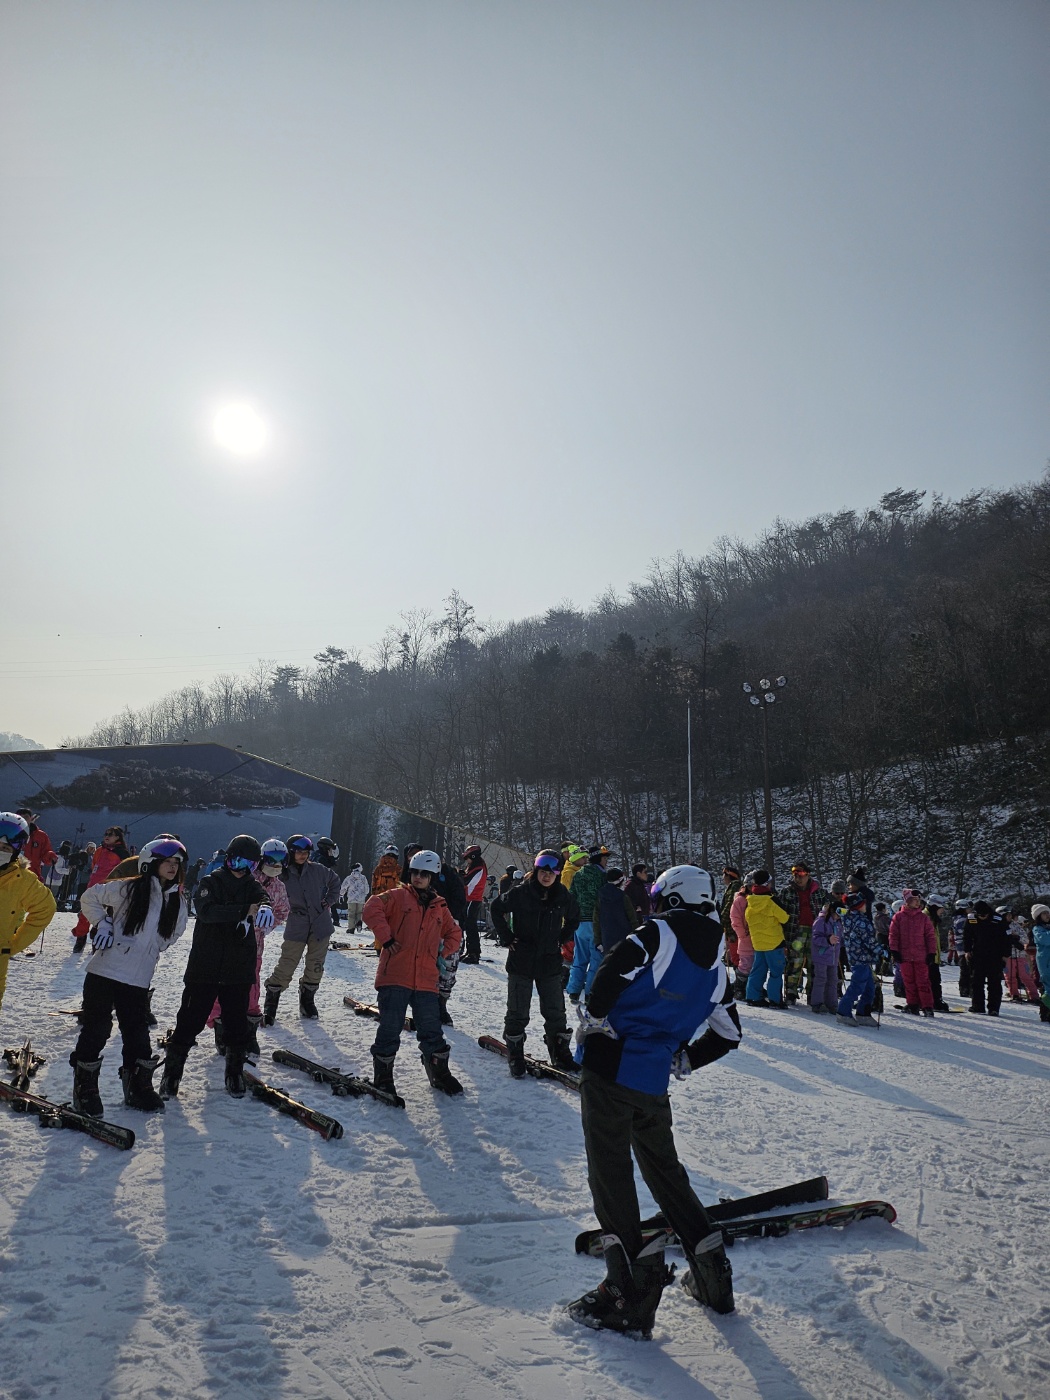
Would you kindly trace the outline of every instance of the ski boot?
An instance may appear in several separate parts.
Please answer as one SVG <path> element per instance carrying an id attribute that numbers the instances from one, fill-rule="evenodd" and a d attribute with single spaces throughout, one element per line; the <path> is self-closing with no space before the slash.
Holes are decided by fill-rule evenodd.
<path id="1" fill-rule="evenodd" d="M 920 1014 L 920 1010 L 918 1006 L 913 1004 L 906 1004 L 903 1010 L 905 1014 L 917 1016 Z"/>
<path id="2" fill-rule="evenodd" d="M 318 1013 L 315 1002 L 315 990 L 300 985 L 299 994 L 301 1016 L 306 1019 L 318 1019 Z"/>
<path id="3" fill-rule="evenodd" d="M 870 1011 L 858 1013 L 855 1019 L 857 1025 L 869 1027 L 874 1027 L 878 1024 L 875 1018 L 871 1015 Z"/>
<path id="4" fill-rule="evenodd" d="M 281 994 L 281 990 L 277 988 L 266 987 L 263 1016 L 263 1023 L 267 1026 L 272 1026 L 275 1022 Z"/>
<path id="5" fill-rule="evenodd" d="M 72 1098 L 72 1105 L 75 1110 L 88 1116 L 102 1118 L 104 1111 L 104 1107 L 99 1093 L 98 1082 L 102 1061 L 102 1057 L 94 1061 L 78 1061 L 71 1055 L 71 1063 L 74 1068 L 74 1082 Z"/>
<path id="6" fill-rule="evenodd" d="M 674 1268 L 665 1268 L 663 1251 L 669 1237 L 662 1234 L 644 1248 L 632 1264 L 621 1242 L 616 1235 L 605 1235 L 602 1240 L 607 1270 L 606 1277 L 598 1287 L 568 1306 L 568 1311 L 573 1320 L 597 1330 L 612 1330 L 646 1340 L 651 1339 L 656 1313 L 663 1290 L 674 1276 Z"/>
<path id="7" fill-rule="evenodd" d="M 683 1278 L 683 1287 L 688 1294 L 702 1304 L 721 1314 L 728 1314 L 735 1310 L 732 1267 L 726 1255 L 721 1231 L 716 1229 L 691 1249 L 684 1248 L 690 1267 Z"/>
<path id="8" fill-rule="evenodd" d="M 153 1086 L 152 1077 L 159 1063 L 158 1059 L 137 1059 L 132 1066 L 123 1065 L 119 1072 L 123 1088 L 125 1105 L 146 1112 L 164 1111 L 164 1102 Z"/>
<path id="9" fill-rule="evenodd" d="M 452 1074 L 449 1068 L 449 1050 L 428 1057 L 424 1054 L 420 1055 L 431 1086 L 450 1096 L 455 1096 L 463 1092 L 462 1085 Z"/>
<path id="10" fill-rule="evenodd" d="M 227 1047 L 226 1054 L 225 1077 L 225 1086 L 228 1093 L 235 1097 L 244 1097 L 247 1091 L 247 1085 L 243 1072 L 246 1056 L 246 1050 L 242 1047 Z"/>
<path id="11" fill-rule="evenodd" d="M 258 1056 L 262 1054 L 258 1039 L 258 1030 L 263 1021 L 263 1016 L 257 1013 L 248 1015 L 249 1035 L 246 1048 L 248 1056 Z"/>
<path id="12" fill-rule="evenodd" d="M 217 1054 L 224 1056 L 226 1052 L 226 1044 L 224 1039 L 223 1024 L 221 1018 L 215 1021 L 213 1028 L 215 1043 L 215 1049 Z"/>
<path id="13" fill-rule="evenodd" d="M 159 1090 L 160 1097 L 165 1100 L 177 1097 L 182 1076 L 190 1047 L 168 1043 Z"/>
<path id="14" fill-rule="evenodd" d="M 395 1060 L 395 1056 L 380 1056 L 373 1053 L 373 1083 L 376 1088 L 391 1094 L 396 1094 L 393 1072 L 393 1067 Z"/>
<path id="15" fill-rule="evenodd" d="M 545 1037 L 550 1063 L 556 1068 L 571 1073 L 578 1073 L 580 1068 L 576 1063 L 571 1052 L 572 1035 L 569 1031 Z"/>
<path id="16" fill-rule="evenodd" d="M 525 1035 L 519 1036 L 507 1036 L 505 1042 L 507 1046 L 509 1070 L 511 1077 L 518 1079 L 526 1077 L 527 1071 L 524 1054 Z"/>
<path id="17" fill-rule="evenodd" d="M 932 1008 L 924 1008 L 922 1011 L 922 1016 L 928 1018 L 934 1018 L 935 1013 Z"/>

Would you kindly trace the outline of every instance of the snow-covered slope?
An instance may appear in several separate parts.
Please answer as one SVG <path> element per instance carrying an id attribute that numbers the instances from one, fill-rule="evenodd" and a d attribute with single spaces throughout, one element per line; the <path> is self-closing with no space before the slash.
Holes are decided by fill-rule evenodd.
<path id="1" fill-rule="evenodd" d="M 500 960 L 462 969 L 454 1001 L 453 1066 L 467 1088 L 458 1101 L 434 1095 L 408 1042 L 396 1064 L 405 1113 L 369 1100 L 336 1099 L 305 1076 L 268 1062 L 276 1046 L 364 1072 L 374 1027 L 342 1007 L 343 993 L 367 994 L 376 963 L 362 954 L 330 952 L 317 1023 L 300 1022 L 292 995 L 265 1041 L 265 1077 L 344 1122 L 346 1137 L 329 1143 L 255 1100 L 232 1101 L 223 1090 L 222 1063 L 204 1040 L 190 1059 L 180 1098 L 155 1117 L 125 1109 L 118 1088 L 119 1039 L 110 1041 L 101 1079 L 108 1118 L 135 1127 L 139 1143 L 127 1154 L 0 1108 L 0 1393 L 5 1397 L 284 1397 L 431 1400 L 747 1397 L 1050 1396 L 1050 1310 L 1046 1290 L 1050 1030 L 1029 1007 L 1005 1004 L 1000 1020 L 958 1014 L 919 1023 L 890 1010 L 879 1031 L 846 1028 L 810 1013 L 746 1011 L 744 1047 L 710 1071 L 672 1088 L 678 1141 L 700 1195 L 738 1194 L 825 1171 L 835 1199 L 889 1198 L 900 1218 L 735 1246 L 736 1316 L 715 1319 L 674 1287 L 665 1293 L 651 1344 L 588 1331 L 568 1321 L 563 1306 L 601 1278 L 600 1263 L 573 1255 L 573 1236 L 591 1217 L 576 1096 L 552 1083 L 510 1081 L 503 1061 L 477 1047 L 476 1034 L 501 1031 L 505 980 Z M 0 1020 L 4 1046 L 28 1034 L 50 1062 L 38 1077 L 41 1092 L 67 1097 L 76 1020 L 47 1013 L 77 1004 L 84 961 L 69 952 L 70 915 L 58 916 L 37 959 L 15 959 Z M 188 938 L 159 967 L 155 1003 L 163 1029 L 177 1009 Z"/>

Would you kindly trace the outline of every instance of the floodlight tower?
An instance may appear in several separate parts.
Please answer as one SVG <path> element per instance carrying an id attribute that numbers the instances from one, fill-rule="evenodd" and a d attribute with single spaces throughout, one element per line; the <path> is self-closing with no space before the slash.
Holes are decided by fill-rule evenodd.
<path id="1" fill-rule="evenodd" d="M 766 866 L 772 879 L 775 875 L 774 864 L 772 809 L 768 747 L 768 715 L 777 698 L 776 690 L 786 686 L 787 678 L 780 674 L 774 681 L 764 678 L 758 682 L 758 694 L 750 682 L 744 681 L 742 688 L 751 705 L 759 708 L 762 718 L 762 735 L 766 852 Z"/>

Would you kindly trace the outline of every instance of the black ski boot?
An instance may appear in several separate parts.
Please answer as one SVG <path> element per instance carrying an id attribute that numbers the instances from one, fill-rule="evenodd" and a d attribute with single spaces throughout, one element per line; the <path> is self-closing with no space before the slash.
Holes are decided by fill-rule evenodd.
<path id="1" fill-rule="evenodd" d="M 318 1019 L 318 1012 L 315 1003 L 315 990 L 300 986 L 299 992 L 301 1016 L 306 1019 Z"/>
<path id="2" fill-rule="evenodd" d="M 164 1111 L 164 1101 L 153 1087 L 152 1078 L 159 1063 L 158 1059 L 139 1059 L 131 1066 L 123 1065 L 119 1072 L 123 1088 L 125 1105 L 146 1112 Z"/>
<path id="3" fill-rule="evenodd" d="M 275 1022 L 282 990 L 276 988 L 266 987 L 263 1015 L 263 1023 L 267 1026 L 272 1026 Z"/>
<path id="4" fill-rule="evenodd" d="M 375 1087 L 391 1094 L 396 1094 L 393 1070 L 395 1056 L 380 1056 L 373 1053 L 373 1083 Z"/>
<path id="5" fill-rule="evenodd" d="M 424 1053 L 420 1055 L 431 1086 L 450 1096 L 455 1096 L 463 1092 L 462 1085 L 452 1074 L 449 1068 L 449 1051 L 445 1050 L 428 1058 Z"/>
<path id="6" fill-rule="evenodd" d="M 252 1014 L 248 1016 L 249 1034 L 246 1050 L 249 1056 L 258 1056 L 262 1054 L 258 1038 L 258 1031 L 264 1017 L 260 1014 Z"/>
<path id="7" fill-rule="evenodd" d="M 160 1097 L 165 1100 L 177 1097 L 182 1076 L 190 1047 L 168 1043 L 159 1090 Z"/>
<path id="8" fill-rule="evenodd" d="M 455 1024 L 448 1010 L 448 997 L 442 996 L 440 999 L 440 1005 L 439 1012 L 441 1025 L 451 1027 Z"/>
<path id="9" fill-rule="evenodd" d="M 101 1057 L 94 1061 L 78 1061 L 73 1058 L 74 1078 L 72 1105 L 75 1110 L 88 1116 L 101 1118 L 105 1110 L 99 1093 L 98 1082 L 102 1061 Z"/>
<path id="10" fill-rule="evenodd" d="M 152 1029 L 158 1025 L 158 1020 L 152 1009 L 152 1003 L 154 992 L 152 986 L 148 991 L 148 1002 L 147 1025 Z"/>
<path id="11" fill-rule="evenodd" d="M 726 1255 L 721 1231 L 716 1229 L 692 1248 L 684 1248 L 690 1267 L 682 1279 L 684 1289 L 701 1304 L 711 1307 L 716 1313 L 727 1314 L 735 1310 L 731 1264 Z"/>
<path id="12" fill-rule="evenodd" d="M 524 1055 L 525 1035 L 511 1037 L 507 1035 L 506 1040 L 510 1076 L 518 1080 L 527 1076 L 527 1072 Z"/>
<path id="13" fill-rule="evenodd" d="M 242 1047 L 228 1047 L 226 1051 L 225 1086 L 228 1093 L 235 1097 L 244 1097 L 247 1091 L 247 1085 L 243 1072 L 246 1056 L 246 1050 Z"/>
<path id="14" fill-rule="evenodd" d="M 568 1031 L 552 1036 L 546 1036 L 545 1040 L 551 1064 L 557 1068 L 570 1073 L 578 1073 L 580 1068 L 575 1061 L 571 1052 L 572 1034 Z"/>
<path id="15" fill-rule="evenodd" d="M 665 1267 L 663 1251 L 670 1237 L 663 1234 L 646 1246 L 632 1265 L 617 1235 L 603 1236 L 607 1276 L 597 1288 L 569 1305 L 568 1312 L 574 1320 L 594 1329 L 614 1330 L 637 1338 L 650 1339 L 657 1309 L 663 1290 L 674 1276 L 674 1267 Z"/>
<path id="16" fill-rule="evenodd" d="M 224 1039 L 223 1024 L 221 1018 L 216 1020 L 213 1026 L 216 1053 L 224 1056 L 226 1052 L 226 1044 Z"/>

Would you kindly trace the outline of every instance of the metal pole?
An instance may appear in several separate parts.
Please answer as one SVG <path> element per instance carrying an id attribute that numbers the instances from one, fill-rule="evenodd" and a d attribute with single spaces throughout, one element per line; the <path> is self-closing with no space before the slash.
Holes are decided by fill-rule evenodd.
<path id="1" fill-rule="evenodd" d="M 773 833 L 771 791 L 769 771 L 768 742 L 768 727 L 767 706 L 762 704 L 764 788 L 766 839 L 766 864 L 772 879 L 774 876 Z"/>
<path id="2" fill-rule="evenodd" d="M 686 858 L 687 863 L 692 862 L 693 840 L 693 794 L 692 771 L 691 734 L 691 701 L 687 701 L 687 775 L 688 839 Z"/>

